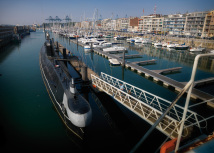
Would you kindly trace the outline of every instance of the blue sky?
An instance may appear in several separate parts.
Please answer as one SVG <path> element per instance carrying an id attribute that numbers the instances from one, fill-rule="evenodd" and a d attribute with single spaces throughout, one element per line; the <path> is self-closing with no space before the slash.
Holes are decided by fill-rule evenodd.
<path id="1" fill-rule="evenodd" d="M 143 15 L 143 8 L 144 10 L 144 15 L 148 15 L 154 13 L 154 8 L 156 4 L 156 13 L 165 15 L 170 14 L 192 12 L 207 11 L 214 10 L 214 0 L 0 0 L 0 24 L 27 25 L 35 23 L 41 24 L 47 18 L 50 16 L 54 17 L 59 16 L 62 20 L 67 15 L 71 16 L 74 21 L 80 21 L 81 17 L 92 18 L 94 13 L 95 9 L 98 9 L 98 13 L 104 18 L 110 18 L 113 16 L 115 17 L 117 14 L 119 18 L 127 16 L 135 16 L 139 17 Z"/>

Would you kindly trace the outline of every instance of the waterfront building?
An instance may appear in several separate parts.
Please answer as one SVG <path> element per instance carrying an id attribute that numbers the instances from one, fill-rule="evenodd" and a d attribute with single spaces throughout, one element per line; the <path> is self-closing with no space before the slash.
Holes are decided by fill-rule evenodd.
<path id="1" fill-rule="evenodd" d="M 141 32 L 143 31 L 143 20 L 144 19 L 140 18 L 138 20 L 138 31 Z"/>
<path id="2" fill-rule="evenodd" d="M 141 17 L 138 22 L 139 22 L 139 24 L 138 31 L 142 31 L 144 33 L 161 33 L 161 32 L 163 28 L 163 22 L 164 18 L 159 14 L 151 14 L 153 15 L 145 16 L 141 16 Z"/>
<path id="3" fill-rule="evenodd" d="M 188 13 L 186 16 L 186 21 L 184 29 L 185 33 L 185 34 L 195 36 L 201 36 L 202 34 L 203 29 L 206 15 L 207 14 L 209 13 L 206 11 L 203 12 L 198 12 Z"/>
<path id="4" fill-rule="evenodd" d="M 138 22 L 139 18 L 137 17 L 131 17 L 130 16 L 129 21 L 128 31 L 132 31 L 133 32 L 138 31 Z"/>
<path id="5" fill-rule="evenodd" d="M 171 35 L 179 35 L 184 34 L 185 20 L 186 22 L 186 15 L 184 14 L 174 14 L 172 15 L 167 15 L 164 17 L 163 30 L 164 33 L 167 33 Z"/>
<path id="6" fill-rule="evenodd" d="M 14 26 L 0 26 L 0 47 L 1 47 L 9 43 L 11 40 L 13 36 L 13 34 L 15 30 L 14 31 Z"/>
<path id="7" fill-rule="evenodd" d="M 202 37 L 214 37 L 214 10 L 209 12 L 207 13 L 209 14 L 206 14 L 205 20 L 203 28 Z"/>
<path id="8" fill-rule="evenodd" d="M 74 27 L 75 28 L 80 28 L 81 26 L 81 22 L 75 22 Z"/>
<path id="9" fill-rule="evenodd" d="M 129 18 L 119 18 L 118 20 L 117 18 L 116 29 L 116 30 L 123 31 L 127 31 L 127 30 L 129 26 Z"/>
<path id="10" fill-rule="evenodd" d="M 111 30 L 116 30 L 116 20 L 111 20 Z"/>
<path id="11" fill-rule="evenodd" d="M 103 30 L 110 30 L 111 29 L 111 25 L 110 22 L 111 24 L 111 19 L 109 18 L 107 19 L 103 19 L 101 22 L 101 26 Z"/>
<path id="12" fill-rule="evenodd" d="M 81 28 L 88 29 L 90 28 L 90 24 L 89 21 L 82 21 L 81 24 Z"/>

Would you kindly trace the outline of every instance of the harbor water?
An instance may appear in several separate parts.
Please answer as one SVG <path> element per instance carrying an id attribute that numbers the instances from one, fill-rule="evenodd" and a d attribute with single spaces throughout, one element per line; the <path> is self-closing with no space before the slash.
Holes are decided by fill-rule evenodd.
<path id="1" fill-rule="evenodd" d="M 92 121 L 89 127 L 85 127 L 85 137 L 83 141 L 77 140 L 66 128 L 55 110 L 49 97 L 42 79 L 39 67 L 39 53 L 42 46 L 45 41 L 45 34 L 39 30 L 23 38 L 21 44 L 12 44 L 0 50 L 0 95 L 1 99 L 0 104 L 0 124 L 1 146 L 2 150 L 12 151 L 33 152 L 57 152 L 61 151 L 78 152 L 113 152 L 117 151 L 124 152 L 129 152 L 151 126 L 148 123 L 137 116 L 115 101 L 112 104 L 112 99 L 104 94 L 95 95 L 91 90 L 86 96 L 92 108 Z M 168 100 L 172 101 L 176 98 L 177 93 L 160 85 L 129 69 L 119 66 L 113 67 L 109 65 L 109 60 L 92 52 L 84 52 L 84 48 L 73 43 L 68 39 L 58 35 L 51 33 L 51 38 L 59 42 L 99 75 L 103 72 Z M 126 60 L 133 61 L 156 59 L 156 64 L 146 65 L 145 68 L 152 70 L 156 70 L 175 67 L 182 67 L 181 72 L 169 74 L 166 76 L 181 82 L 188 82 L 191 76 L 193 62 L 196 55 L 192 54 L 187 51 L 170 51 L 161 48 L 157 49 L 150 45 L 146 45 L 142 46 L 134 44 L 129 44 L 124 41 L 119 41 L 128 48 L 128 54 L 141 54 L 143 58 L 131 59 Z M 150 152 L 155 152 L 167 136 L 156 130 L 141 147 L 141 153 L 144 149 Z M 210 77 L 214 77 L 214 66 L 204 63 L 209 59 L 205 59 L 199 63 L 199 68 L 195 79 L 198 80 Z M 214 95 L 214 84 L 210 84 L 205 87 L 199 89 Z M 209 115 L 213 113 L 213 109 L 204 105 L 205 115 Z M 184 105 L 185 97 L 182 97 L 178 104 Z M 213 127 L 208 124 L 211 129 L 206 129 L 207 133 L 213 131 Z"/>

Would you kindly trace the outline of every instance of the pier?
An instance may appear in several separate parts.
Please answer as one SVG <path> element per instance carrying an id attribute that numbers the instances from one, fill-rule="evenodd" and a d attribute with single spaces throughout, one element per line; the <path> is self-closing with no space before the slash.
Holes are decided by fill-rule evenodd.
<path id="1" fill-rule="evenodd" d="M 131 55 L 125 55 L 125 59 L 139 58 L 142 58 L 142 55 L 138 54 L 133 54 Z M 121 58 L 124 56 L 117 56 Z"/>
<path id="2" fill-rule="evenodd" d="M 157 60 L 153 59 L 152 60 L 140 61 L 135 62 L 131 62 L 132 64 L 141 65 L 151 64 L 155 64 L 155 61 Z"/>
<path id="3" fill-rule="evenodd" d="M 211 83 L 214 83 L 214 77 L 209 77 L 211 78 L 208 78 L 200 80 L 194 82 L 194 87 L 199 86 L 207 85 Z M 183 82 L 181 83 L 185 84 L 188 82 Z"/>
<path id="4" fill-rule="evenodd" d="M 184 88 L 185 84 L 182 83 L 172 79 L 163 75 L 161 75 L 161 72 L 167 71 L 167 69 L 163 70 L 150 70 L 136 64 L 131 62 L 127 62 L 126 60 L 125 65 L 125 67 L 132 70 L 133 71 L 135 71 L 141 75 L 145 76 L 145 77 L 154 81 L 154 82 L 162 84 L 164 87 L 173 89 L 177 92 L 179 92 Z M 198 99 L 202 101 L 206 101 L 214 98 L 214 96 L 207 93 L 201 91 L 195 88 L 193 88 L 192 92 L 191 97 L 193 100 L 197 100 Z M 113 58 L 115 59 L 122 64 L 123 63 L 123 59 L 122 58 L 115 55 L 104 52 L 100 49 L 93 49 L 93 51 L 97 54 L 109 59 L 109 58 Z M 207 104 L 208 105 L 212 107 L 214 107 L 214 102 L 212 101 L 208 101 Z M 175 68 L 170 68 L 171 70 L 176 71 L 182 69 L 179 67 Z M 78 41 L 78 45 L 83 46 L 85 45 L 79 42 Z M 77 43 L 76 41 L 71 40 L 72 42 Z M 169 69 L 168 70 L 169 72 Z"/>
<path id="5" fill-rule="evenodd" d="M 78 57 L 71 55 L 71 57 L 68 56 L 69 49 L 68 51 L 66 48 L 66 54 L 68 58 L 69 59 L 60 59 L 63 60 L 70 62 L 71 65 L 78 71 L 80 75 L 83 75 L 79 72 L 81 72 L 81 68 L 82 66 L 86 66 L 83 62 L 78 59 Z M 91 79 L 91 74 L 98 76 L 94 71 L 87 67 L 87 77 L 90 81 Z M 58 50 L 62 53 L 60 54 L 63 54 L 63 50 L 64 46 L 62 46 L 59 42 L 58 44 Z M 55 42 L 55 50 L 56 48 L 57 50 L 56 46 L 57 48 L 57 44 Z"/>
<path id="6" fill-rule="evenodd" d="M 121 64 L 121 63 L 116 60 L 118 59 L 109 59 L 110 64 L 113 66 L 117 66 Z"/>
<path id="7" fill-rule="evenodd" d="M 165 74 L 175 72 L 181 71 L 179 70 L 183 68 L 181 67 L 173 67 L 175 68 L 171 68 L 159 70 L 152 70 L 153 72 L 161 74 Z"/>

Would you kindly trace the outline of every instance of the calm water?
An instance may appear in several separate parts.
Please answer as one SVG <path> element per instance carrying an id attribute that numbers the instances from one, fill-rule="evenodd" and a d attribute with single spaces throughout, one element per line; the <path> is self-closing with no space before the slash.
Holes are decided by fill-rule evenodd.
<path id="1" fill-rule="evenodd" d="M 149 129 L 150 125 L 127 110 L 124 107 L 117 103 L 110 104 L 106 102 L 100 103 L 95 102 L 92 92 L 88 93 L 87 97 L 92 108 L 93 116 L 92 123 L 85 130 L 85 138 L 83 142 L 79 142 L 67 131 L 56 112 L 48 95 L 41 77 L 39 66 L 39 52 L 45 40 L 43 31 L 37 31 L 22 39 L 21 44 L 11 45 L 2 49 L 0 53 L 0 95 L 1 99 L 0 104 L 0 125 L 2 145 L 1 148 L 9 150 L 21 150 L 24 152 L 36 152 L 43 151 L 50 152 L 65 151 L 69 150 L 72 152 L 89 152 L 87 151 L 100 152 L 113 151 L 120 150 L 120 152 L 129 152 L 142 136 Z M 103 72 L 111 75 L 150 92 L 166 99 L 173 100 L 177 94 L 145 78 L 130 70 L 119 67 L 110 67 L 108 60 L 94 53 L 89 53 L 85 54 L 82 47 L 78 47 L 64 38 L 56 35 L 51 36 L 84 61 L 92 69 L 99 74 Z M 157 59 L 157 64 L 144 66 L 151 70 L 182 66 L 182 72 L 168 75 L 169 77 L 182 82 L 189 81 L 192 68 L 192 63 L 194 55 L 183 52 L 172 52 L 162 49 L 156 49 L 149 46 L 140 47 L 136 45 L 125 44 L 129 49 L 128 54 L 143 54 L 143 59 L 130 59 L 130 61 Z M 154 152 L 164 140 L 165 136 L 156 130 L 143 146 Z M 202 64 L 200 68 L 197 72 L 196 80 L 214 76 L 214 72 L 209 67 Z M 212 94 L 214 89 L 210 86 L 202 90 L 209 90 Z"/>

